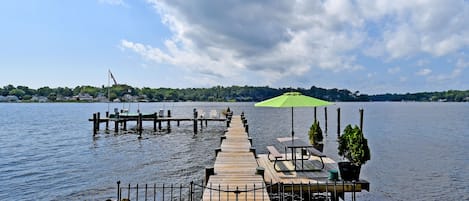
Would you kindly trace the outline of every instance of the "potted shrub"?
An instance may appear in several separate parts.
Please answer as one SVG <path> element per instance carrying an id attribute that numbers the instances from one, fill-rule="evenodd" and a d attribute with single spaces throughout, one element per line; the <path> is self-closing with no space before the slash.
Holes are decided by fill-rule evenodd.
<path id="1" fill-rule="evenodd" d="M 323 135 L 321 127 L 320 129 L 319 121 L 314 121 L 314 122 L 311 126 L 308 133 L 309 135 L 309 140 L 312 145 L 318 150 L 322 152 L 323 150 Z"/>
<path id="2" fill-rule="evenodd" d="M 347 162 L 338 162 L 339 169 L 342 179 L 348 181 L 359 180 L 361 165 L 365 164 L 370 158 L 370 150 L 368 146 L 367 139 L 363 135 L 361 129 L 357 126 L 352 127 L 351 125 L 347 125 L 342 136 L 339 137 L 338 144 L 338 154 L 348 160 Z"/>

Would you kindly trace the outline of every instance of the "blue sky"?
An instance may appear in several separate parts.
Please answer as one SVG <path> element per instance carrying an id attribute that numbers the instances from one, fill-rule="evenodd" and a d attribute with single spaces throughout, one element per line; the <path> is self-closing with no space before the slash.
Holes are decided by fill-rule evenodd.
<path id="1" fill-rule="evenodd" d="M 465 0 L 451 0 L 419 1 L 397 0 L 271 1 L 230 0 L 226 1 L 188 0 L 108 0 L 52 1 L 5 1 L 0 8 L 0 67 L 1 71 L 0 87 L 9 84 L 24 85 L 35 88 L 46 86 L 50 87 L 88 85 L 98 86 L 107 85 L 107 70 L 111 70 L 119 83 L 124 83 L 138 87 L 169 87 L 174 88 L 246 85 L 280 87 L 305 87 L 344 88 L 369 94 L 438 91 L 453 89 L 469 90 L 469 2 Z"/>

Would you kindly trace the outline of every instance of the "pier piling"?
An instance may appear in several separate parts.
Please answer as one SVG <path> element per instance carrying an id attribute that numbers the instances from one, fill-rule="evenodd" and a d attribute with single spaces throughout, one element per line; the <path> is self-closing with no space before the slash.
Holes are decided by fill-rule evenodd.
<path id="1" fill-rule="evenodd" d="M 107 121 L 105 123 L 105 128 L 107 132 L 109 129 L 109 111 L 105 111 L 107 112 L 105 113 Z"/>
<path id="2" fill-rule="evenodd" d="M 156 132 L 157 131 L 156 127 L 157 129 L 157 123 L 158 115 L 155 111 L 153 118 L 153 131 Z"/>
<path id="3" fill-rule="evenodd" d="M 340 108 L 341 107 L 337 108 L 337 135 L 339 138 L 340 135 L 340 131 L 341 133 L 340 128 Z"/>
<path id="4" fill-rule="evenodd" d="M 93 135 L 96 135 L 97 133 L 97 127 L 96 129 L 97 123 L 97 114 L 95 113 L 93 113 Z"/>
<path id="5" fill-rule="evenodd" d="M 328 122 L 327 113 L 327 107 L 324 107 L 325 117 L 325 132 L 327 136 L 328 129 L 328 125 L 327 120 Z"/>
<path id="6" fill-rule="evenodd" d="M 360 120 L 360 130 L 363 131 L 363 116 L 364 110 L 362 107 L 360 110 L 359 108 Z"/>
<path id="7" fill-rule="evenodd" d="M 193 130 L 194 134 L 197 134 L 198 130 L 197 125 L 198 122 L 197 121 L 198 113 L 196 109 L 194 107 L 193 114 Z"/>
<path id="8" fill-rule="evenodd" d="M 100 129 L 100 112 L 97 112 L 97 120 L 96 125 L 97 123 L 96 127 L 98 132 Z"/>
<path id="9" fill-rule="evenodd" d="M 314 107 L 314 122 L 318 121 L 317 120 L 317 107 Z"/>

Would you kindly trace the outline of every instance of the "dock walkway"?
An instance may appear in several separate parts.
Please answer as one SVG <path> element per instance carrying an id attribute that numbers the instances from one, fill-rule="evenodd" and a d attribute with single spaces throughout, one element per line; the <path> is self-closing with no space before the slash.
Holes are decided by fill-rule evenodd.
<path id="1" fill-rule="evenodd" d="M 229 127 L 221 144 L 219 152 L 217 154 L 214 166 L 214 175 L 210 176 L 207 183 L 207 187 L 204 191 L 202 200 L 206 201 L 213 200 L 270 200 L 265 185 L 262 175 L 256 174 L 258 166 L 255 155 L 255 151 L 252 149 L 248 134 L 246 133 L 240 116 L 233 116 Z"/>

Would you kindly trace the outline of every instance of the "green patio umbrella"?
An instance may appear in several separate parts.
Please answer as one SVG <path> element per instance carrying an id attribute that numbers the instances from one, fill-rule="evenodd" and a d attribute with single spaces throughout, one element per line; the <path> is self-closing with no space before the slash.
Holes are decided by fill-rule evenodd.
<path id="1" fill-rule="evenodd" d="M 303 95 L 299 92 L 287 92 L 282 95 L 256 103 L 254 107 L 289 107 L 291 108 L 292 120 L 292 140 L 294 137 L 294 129 L 293 112 L 293 108 L 296 107 L 311 107 L 324 106 L 331 105 L 332 103 L 319 99 L 308 96 Z"/>

